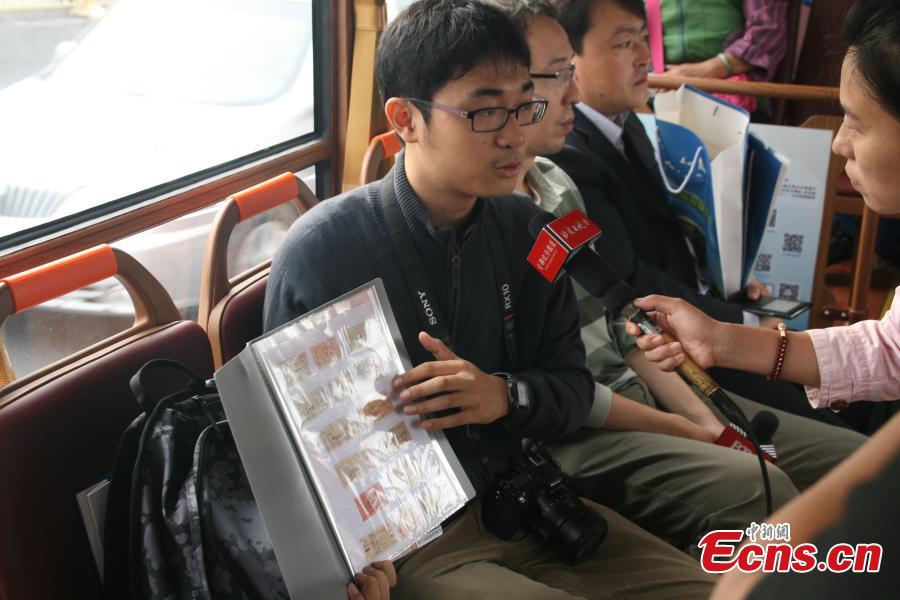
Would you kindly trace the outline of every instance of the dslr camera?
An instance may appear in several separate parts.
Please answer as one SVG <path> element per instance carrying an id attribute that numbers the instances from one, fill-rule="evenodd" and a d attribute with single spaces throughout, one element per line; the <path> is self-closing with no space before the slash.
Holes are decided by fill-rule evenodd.
<path id="1" fill-rule="evenodd" d="M 524 451 L 511 459 L 512 467 L 505 475 L 497 479 L 493 491 L 485 498 L 483 519 L 488 529 L 499 538 L 509 540 L 517 532 L 523 529 L 537 534 L 541 539 L 555 547 L 571 565 L 579 564 L 605 539 L 608 527 L 606 521 L 595 511 L 586 506 L 566 483 L 567 477 L 542 444 L 532 443 Z"/>

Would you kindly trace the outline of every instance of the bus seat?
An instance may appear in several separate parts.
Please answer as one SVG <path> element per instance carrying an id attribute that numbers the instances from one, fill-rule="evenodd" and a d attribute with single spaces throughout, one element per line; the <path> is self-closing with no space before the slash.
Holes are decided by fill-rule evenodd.
<path id="1" fill-rule="evenodd" d="M 266 282 L 272 261 L 267 260 L 233 278 L 228 278 L 227 251 L 229 238 L 237 224 L 267 210 L 288 202 L 294 203 L 301 215 L 319 201 L 314 193 L 293 173 L 287 172 L 228 197 L 214 220 L 206 248 L 202 274 L 198 322 L 205 328 L 211 343 L 215 368 L 218 368 L 242 350 L 246 343 L 262 333 L 262 316 Z"/>
<path id="2" fill-rule="evenodd" d="M 379 171 L 382 161 L 397 154 L 402 148 L 402 143 L 398 134 L 393 130 L 374 137 L 370 142 L 363 158 L 360 175 L 360 185 L 364 185 L 378 179 Z"/>
<path id="3" fill-rule="evenodd" d="M 75 495 L 99 481 L 112 468 L 120 436 L 139 411 L 128 385 L 129 379 L 148 359 L 163 357 L 178 360 L 202 374 L 212 375 L 212 356 L 205 333 L 196 323 L 182 320 L 174 304 L 162 285 L 127 253 L 103 245 L 0 280 L 0 325 L 12 314 L 114 275 L 128 290 L 136 309 L 133 327 L 0 388 L 0 558 L 0 600 L 40 600 L 100 597 L 101 583 Z M 184 385 L 184 381 L 159 381 L 154 393 L 166 393 Z"/>

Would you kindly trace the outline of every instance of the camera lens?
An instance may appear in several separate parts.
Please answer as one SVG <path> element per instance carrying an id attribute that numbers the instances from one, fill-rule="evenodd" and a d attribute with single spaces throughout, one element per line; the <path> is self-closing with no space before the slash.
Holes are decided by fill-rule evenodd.
<path id="1" fill-rule="evenodd" d="M 608 527 L 606 521 L 596 512 L 588 507 L 565 485 L 556 485 L 538 493 L 536 499 L 540 516 L 536 529 L 541 536 L 559 548 L 570 564 L 577 564 L 584 560 L 606 537 Z"/>

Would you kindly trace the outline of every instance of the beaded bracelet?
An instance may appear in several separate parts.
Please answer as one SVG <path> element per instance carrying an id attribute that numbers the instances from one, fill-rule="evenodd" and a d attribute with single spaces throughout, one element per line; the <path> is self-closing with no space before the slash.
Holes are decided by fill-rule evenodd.
<path id="1" fill-rule="evenodd" d="M 779 333 L 779 344 L 772 373 L 766 378 L 771 381 L 777 380 L 780 378 L 785 358 L 788 340 L 786 327 L 784 323 L 780 323 L 776 326 Z"/>

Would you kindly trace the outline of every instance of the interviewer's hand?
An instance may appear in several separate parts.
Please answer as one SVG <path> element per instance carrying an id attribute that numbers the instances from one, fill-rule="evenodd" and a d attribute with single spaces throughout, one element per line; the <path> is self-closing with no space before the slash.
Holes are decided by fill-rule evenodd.
<path id="1" fill-rule="evenodd" d="M 404 413 L 422 415 L 457 407 L 460 411 L 443 417 L 422 421 L 424 429 L 444 429 L 470 424 L 489 424 L 508 414 L 507 383 L 503 378 L 485 373 L 470 362 L 457 357 L 443 342 L 421 331 L 418 339 L 425 349 L 432 353 L 436 360 L 420 364 L 409 371 L 396 377 L 393 382 L 394 389 L 400 390 L 399 399 L 408 405 L 404 407 Z M 442 395 L 427 399 L 436 394 Z"/>
<path id="2" fill-rule="evenodd" d="M 362 573 L 357 573 L 355 578 L 358 585 L 351 583 L 347 585 L 347 592 L 348 600 L 389 600 L 390 594 L 389 589 L 395 586 L 397 582 L 396 570 L 390 561 L 380 561 L 364 568 Z"/>
<path id="3" fill-rule="evenodd" d="M 648 313 L 665 332 L 670 334 L 679 341 L 667 344 L 659 333 L 637 337 L 637 344 L 649 361 L 657 363 L 660 368 L 666 371 L 673 371 L 685 361 L 685 350 L 699 366 L 705 368 L 715 365 L 715 341 L 721 324 L 690 304 L 683 300 L 659 295 L 653 295 L 635 300 L 634 304 Z M 625 329 L 630 335 L 637 336 L 641 333 L 635 324 L 628 322 Z"/>

